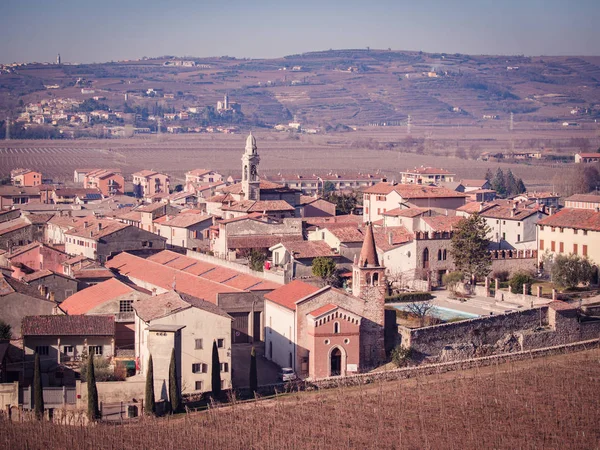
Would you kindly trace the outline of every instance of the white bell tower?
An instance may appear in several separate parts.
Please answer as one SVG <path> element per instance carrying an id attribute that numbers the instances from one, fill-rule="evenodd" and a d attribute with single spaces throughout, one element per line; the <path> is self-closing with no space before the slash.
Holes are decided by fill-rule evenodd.
<path id="1" fill-rule="evenodd" d="M 256 140 L 251 132 L 246 141 L 245 152 L 242 158 L 242 185 L 244 200 L 260 200 L 260 181 L 258 175 L 258 166 L 260 162 L 260 158 L 257 152 Z"/>

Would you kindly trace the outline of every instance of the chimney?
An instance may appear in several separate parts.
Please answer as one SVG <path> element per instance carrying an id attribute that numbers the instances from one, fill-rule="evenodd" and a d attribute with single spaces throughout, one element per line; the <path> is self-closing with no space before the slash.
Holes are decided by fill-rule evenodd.
<path id="1" fill-rule="evenodd" d="M 98 231 L 101 231 L 102 229 L 102 223 L 98 222 L 97 227 Z"/>
<path id="2" fill-rule="evenodd" d="M 600 207 L 596 207 L 595 210 L 596 213 L 599 213 L 600 211 Z"/>
<path id="3" fill-rule="evenodd" d="M 94 232 L 90 230 L 89 235 L 90 239 L 92 237 L 93 233 Z"/>
<path id="4" fill-rule="evenodd" d="M 393 245 L 393 236 L 392 232 L 389 232 L 388 235 L 388 241 L 389 245 Z"/>
<path id="5" fill-rule="evenodd" d="M 550 216 L 554 213 L 554 209 L 553 207 L 549 207 L 548 209 L 548 213 Z"/>
<path id="6" fill-rule="evenodd" d="M 479 206 L 479 211 L 482 212 L 484 208 L 485 203 L 483 202 L 481 202 Z"/>
<path id="7" fill-rule="evenodd" d="M 88 226 L 88 222 L 86 221 L 84 221 L 84 228 L 87 228 Z"/>
<path id="8" fill-rule="evenodd" d="M 55 295 L 54 291 L 52 291 L 49 293 L 49 297 L 50 301 L 54 302 L 55 300 Z"/>
<path id="9" fill-rule="evenodd" d="M 514 217 L 515 215 L 516 208 L 514 205 L 511 209 L 511 217 Z"/>

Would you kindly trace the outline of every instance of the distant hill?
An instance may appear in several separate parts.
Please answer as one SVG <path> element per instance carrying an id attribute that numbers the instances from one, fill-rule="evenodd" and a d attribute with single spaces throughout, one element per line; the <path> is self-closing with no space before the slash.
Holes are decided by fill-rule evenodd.
<path id="1" fill-rule="evenodd" d="M 512 112 L 516 122 L 592 122 L 600 116 L 600 57 L 540 57 L 445 54 L 384 50 L 351 49 L 314 52 L 266 60 L 237 59 L 226 57 L 179 59 L 194 62 L 195 66 L 175 65 L 173 57 L 86 65 L 28 65 L 15 68 L 13 73 L 0 74 L 0 117 L 18 115 L 26 104 L 56 97 L 69 97 L 81 100 L 100 95 L 113 110 L 122 110 L 127 92 L 129 106 L 160 107 L 177 110 L 193 106 L 214 106 L 228 92 L 230 101 L 239 103 L 246 119 L 254 123 L 269 126 L 294 120 L 308 126 L 334 127 L 406 122 L 408 115 L 414 122 L 444 125 L 474 125 L 490 120 L 508 120 Z M 150 88 L 161 89 L 166 94 L 175 94 L 173 98 L 149 98 L 143 94 Z M 82 83 L 95 94 L 82 94 Z"/>

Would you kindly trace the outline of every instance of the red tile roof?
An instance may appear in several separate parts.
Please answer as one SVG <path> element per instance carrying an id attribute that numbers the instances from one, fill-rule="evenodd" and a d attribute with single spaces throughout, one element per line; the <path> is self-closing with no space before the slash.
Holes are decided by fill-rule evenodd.
<path id="1" fill-rule="evenodd" d="M 570 228 L 594 231 L 600 231 L 600 212 L 590 209 L 586 209 L 564 208 L 564 209 L 539 221 L 538 225 Z"/>
<path id="2" fill-rule="evenodd" d="M 88 238 L 96 240 L 100 239 L 116 232 L 132 226 L 115 220 L 107 219 L 89 219 L 79 226 L 64 233 L 66 235 L 71 236 Z"/>
<path id="3" fill-rule="evenodd" d="M 320 290 L 320 288 L 298 280 L 295 280 L 290 283 L 283 286 L 265 295 L 265 299 L 273 302 L 292 310 L 296 309 L 295 303 L 299 300 Z"/>
<path id="4" fill-rule="evenodd" d="M 214 304 L 184 293 L 171 290 L 162 294 L 143 299 L 137 300 L 132 304 L 138 316 L 145 322 L 149 322 L 156 319 L 174 314 L 193 307 L 215 314 L 225 317 L 230 318 L 223 310 Z"/>
<path id="5" fill-rule="evenodd" d="M 408 242 L 412 241 L 414 237 L 413 233 L 409 232 L 404 226 L 397 227 L 375 228 L 374 233 L 375 241 L 377 249 L 386 252 Z M 389 241 L 391 236 L 391 242 Z"/>
<path id="6" fill-rule="evenodd" d="M 514 220 L 518 221 L 523 220 L 531 216 L 540 212 L 538 208 L 529 208 L 515 207 L 512 205 L 509 204 L 505 205 L 495 205 L 491 207 L 480 213 L 481 216 L 487 218 L 510 220 Z"/>
<path id="7" fill-rule="evenodd" d="M 364 241 L 364 233 L 362 229 L 357 228 L 357 226 L 353 226 L 335 227 L 326 226 L 322 228 L 326 228 L 332 234 L 342 243 L 355 243 Z"/>
<path id="8" fill-rule="evenodd" d="M 442 174 L 440 175 L 452 174 L 452 173 L 444 169 L 439 168 L 427 167 L 422 167 L 420 168 L 408 169 L 405 171 L 400 173 L 419 174 Z"/>
<path id="9" fill-rule="evenodd" d="M 22 327 L 22 336 L 28 336 L 114 336 L 115 328 L 114 316 L 96 316 L 74 315 L 53 315 L 51 316 L 31 316 L 23 318 Z"/>
<path id="10" fill-rule="evenodd" d="M 134 289 L 116 279 L 109 279 L 109 280 L 93 285 L 70 296 L 61 303 L 60 308 L 69 315 L 73 315 L 84 314 L 108 301 L 129 293 L 134 292 Z"/>
<path id="11" fill-rule="evenodd" d="M 174 217 L 169 220 L 164 221 L 162 225 L 180 228 L 187 228 L 202 222 L 209 221 L 212 223 L 212 216 L 201 214 L 183 213 Z"/>
<path id="12" fill-rule="evenodd" d="M 335 257 L 340 256 L 332 250 L 324 241 L 299 241 L 295 242 L 285 242 L 281 244 L 292 254 L 295 259 L 322 257 Z"/>
<path id="13" fill-rule="evenodd" d="M 329 312 L 333 311 L 338 308 L 338 306 L 333 304 L 327 304 L 310 312 L 309 315 L 313 316 L 314 317 L 318 317 Z"/>
<path id="14" fill-rule="evenodd" d="M 363 243 L 359 257 L 359 266 L 364 267 L 371 266 L 375 267 L 379 266 L 378 256 L 377 254 L 373 229 L 371 224 L 367 226 Z"/>
<path id="15" fill-rule="evenodd" d="M 404 217 L 413 218 L 426 213 L 430 210 L 426 208 L 419 208 L 415 207 L 411 208 L 399 208 L 401 207 L 384 212 L 380 214 L 384 216 L 399 217 Z"/>
<path id="16" fill-rule="evenodd" d="M 600 202 L 600 195 L 590 194 L 575 194 L 565 199 L 565 201 L 575 201 L 579 202 L 598 203 Z"/>
<path id="17" fill-rule="evenodd" d="M 382 182 L 363 190 L 364 193 L 386 195 L 394 191 L 398 193 L 403 199 L 426 198 L 463 198 L 467 197 L 467 194 L 458 192 L 442 187 L 430 186 L 411 184 L 391 184 L 387 182 Z"/>
<path id="18" fill-rule="evenodd" d="M 198 260 L 166 250 L 164 250 L 146 259 L 140 258 L 123 252 L 107 262 L 107 267 L 120 268 L 120 273 L 166 289 L 172 289 L 174 280 L 176 285 L 176 290 L 215 303 L 218 293 L 247 291 L 270 290 L 280 287 L 277 283 L 267 282 L 260 278 L 239 272 L 235 270 Z"/>
<path id="19" fill-rule="evenodd" d="M 464 179 L 459 182 L 465 187 L 476 187 L 480 188 L 486 184 L 488 180 L 482 179 L 480 180 L 476 179 Z"/>
<path id="20" fill-rule="evenodd" d="M 424 217 L 423 221 L 431 227 L 433 231 L 444 232 L 449 232 L 454 230 L 464 218 L 460 216 L 453 216 L 437 215 L 439 216 Z"/>

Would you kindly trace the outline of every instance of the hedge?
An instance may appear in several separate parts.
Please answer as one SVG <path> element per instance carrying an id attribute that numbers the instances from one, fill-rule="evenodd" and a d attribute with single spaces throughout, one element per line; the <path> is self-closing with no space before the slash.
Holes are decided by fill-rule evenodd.
<path id="1" fill-rule="evenodd" d="M 430 300 L 434 297 L 428 292 L 405 292 L 385 297 L 385 303 L 406 302 L 410 302 L 425 301 Z"/>

